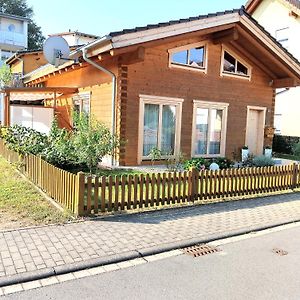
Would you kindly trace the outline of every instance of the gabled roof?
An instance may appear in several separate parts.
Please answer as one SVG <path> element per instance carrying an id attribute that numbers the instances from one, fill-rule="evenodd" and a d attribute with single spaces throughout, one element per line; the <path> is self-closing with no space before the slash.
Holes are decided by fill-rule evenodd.
<path id="1" fill-rule="evenodd" d="M 71 53 L 71 58 L 80 58 L 84 50 L 88 57 L 93 57 L 102 56 L 107 58 L 119 55 L 128 52 L 137 50 L 140 47 L 148 47 L 154 43 L 166 43 L 167 39 L 177 38 L 188 34 L 201 35 L 200 33 L 213 35 L 219 33 L 222 35 L 227 30 L 236 30 L 238 33 L 238 38 L 232 41 L 235 46 L 241 48 L 245 53 L 255 59 L 256 64 L 260 64 L 271 78 L 280 78 L 284 79 L 288 78 L 293 82 L 300 83 L 300 65 L 297 59 L 295 58 L 279 43 L 253 18 L 246 11 L 244 7 L 243 8 L 183 19 L 128 29 L 111 33 L 84 46 L 77 49 Z M 27 82 L 37 79 L 37 75 L 33 72 L 29 78 L 27 78 Z M 37 72 L 39 77 L 41 73 Z M 43 76 L 48 75 L 43 73 Z"/>
<path id="2" fill-rule="evenodd" d="M 252 14 L 256 9 L 262 2 L 264 0 L 250 0 L 246 3 L 245 7 L 248 13 Z M 298 0 L 280 0 L 290 6 L 292 8 L 297 9 L 295 10 L 300 10 L 300 1 Z"/>

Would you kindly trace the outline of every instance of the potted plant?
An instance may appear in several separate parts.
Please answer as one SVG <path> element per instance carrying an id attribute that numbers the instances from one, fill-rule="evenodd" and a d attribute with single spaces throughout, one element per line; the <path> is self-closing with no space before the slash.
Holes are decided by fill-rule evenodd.
<path id="1" fill-rule="evenodd" d="M 242 150 L 242 156 L 241 154 L 242 158 L 242 162 L 246 161 L 248 159 L 249 155 L 249 150 L 248 146 L 244 145 L 246 146 L 243 146 L 241 152 Z"/>
<path id="2" fill-rule="evenodd" d="M 271 146 L 266 146 L 264 150 L 264 155 L 269 158 L 272 158 L 272 150 Z"/>

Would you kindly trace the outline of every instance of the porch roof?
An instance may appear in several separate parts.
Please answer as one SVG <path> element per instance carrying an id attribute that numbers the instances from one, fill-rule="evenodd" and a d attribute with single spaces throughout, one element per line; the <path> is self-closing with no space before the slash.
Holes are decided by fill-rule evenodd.
<path id="1" fill-rule="evenodd" d="M 70 87 L 23 87 L 19 88 L 11 87 L 7 87 L 0 90 L 0 93 L 3 93 L 9 97 L 9 100 L 14 101 L 37 101 L 49 99 L 54 99 L 64 94 L 73 94 L 78 92 L 78 88 Z"/>

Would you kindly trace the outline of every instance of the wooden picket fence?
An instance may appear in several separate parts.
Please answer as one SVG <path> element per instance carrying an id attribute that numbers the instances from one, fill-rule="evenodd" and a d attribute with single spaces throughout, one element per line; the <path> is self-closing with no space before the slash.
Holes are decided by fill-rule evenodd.
<path id="1" fill-rule="evenodd" d="M 21 172 L 48 195 L 77 215 L 87 215 L 120 211 L 127 211 L 141 209 L 158 208 L 167 206 L 182 205 L 195 202 L 202 203 L 213 201 L 229 200 L 234 197 L 260 195 L 282 191 L 289 191 L 300 187 L 299 166 L 295 164 L 283 166 L 252 168 L 232 169 L 217 171 L 203 171 L 199 172 L 194 169 L 190 171 L 116 176 L 87 176 L 81 172 L 73 174 L 56 167 L 33 155 L 28 155 L 21 157 L 16 153 L 8 149 L 0 138 L 0 154 L 10 162 L 17 163 Z"/>
<path id="2" fill-rule="evenodd" d="M 228 169 L 228 170 L 211 171 L 207 170 L 199 172 L 194 169 L 190 171 L 152 174 L 131 175 L 100 177 L 89 176 L 80 180 L 84 186 L 84 199 L 79 210 L 85 214 L 89 214 L 93 213 L 141 209 L 146 209 L 150 207 L 157 207 L 175 205 L 194 202 L 200 202 L 204 203 L 216 199 L 229 199 L 234 197 L 260 195 L 300 188 L 299 168 L 297 164 L 292 165 L 254 168 Z"/>

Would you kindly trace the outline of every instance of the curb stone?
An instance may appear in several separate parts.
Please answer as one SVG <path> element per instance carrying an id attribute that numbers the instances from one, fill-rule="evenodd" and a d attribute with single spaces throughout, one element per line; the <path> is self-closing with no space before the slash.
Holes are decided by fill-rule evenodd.
<path id="1" fill-rule="evenodd" d="M 130 251 L 114 255 L 87 260 L 80 262 L 50 268 L 46 268 L 42 270 L 35 271 L 4 277 L 6 278 L 0 278 L 0 287 L 3 287 L 15 284 L 23 283 L 36 280 L 44 279 L 53 276 L 60 275 L 83 270 L 100 266 L 103 266 L 116 263 L 157 254 L 169 251 L 187 247 L 197 244 L 208 243 L 213 241 L 232 237 L 272 228 L 293 223 L 300 221 L 300 218 L 295 219 L 287 222 L 282 220 L 275 223 L 271 223 L 260 226 L 252 226 L 236 230 L 233 230 L 221 233 L 217 233 L 200 237 L 178 241 L 173 243 L 163 244 L 149 248 L 139 249 L 134 251 Z"/>

